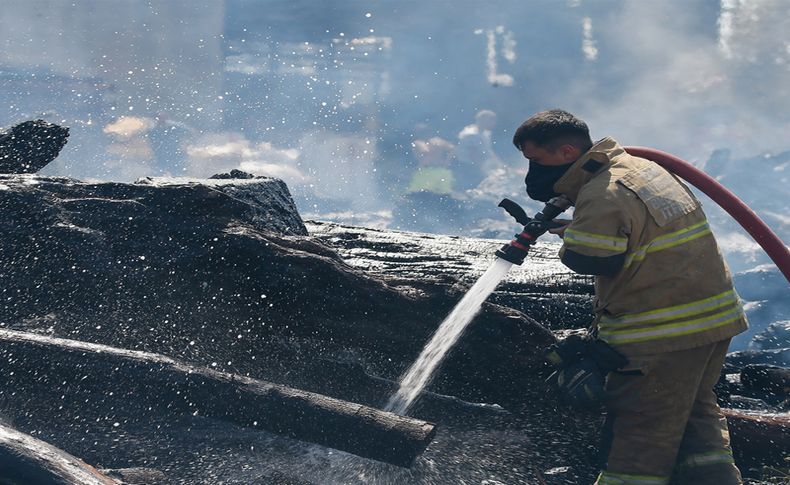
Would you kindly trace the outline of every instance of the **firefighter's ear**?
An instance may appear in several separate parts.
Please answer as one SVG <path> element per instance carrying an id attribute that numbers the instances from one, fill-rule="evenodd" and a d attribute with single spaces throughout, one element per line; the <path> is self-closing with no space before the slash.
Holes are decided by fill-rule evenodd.
<path id="1" fill-rule="evenodd" d="M 582 153 L 578 148 L 570 144 L 564 144 L 559 146 L 557 150 L 560 156 L 565 163 L 571 163 L 577 160 Z"/>

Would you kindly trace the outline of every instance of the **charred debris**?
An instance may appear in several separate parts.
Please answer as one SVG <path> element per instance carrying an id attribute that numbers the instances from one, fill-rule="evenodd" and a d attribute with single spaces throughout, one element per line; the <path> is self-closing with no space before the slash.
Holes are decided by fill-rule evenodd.
<path id="1" fill-rule="evenodd" d="M 583 327 L 589 316 L 591 280 L 570 273 L 557 262 L 552 244 L 537 244 L 530 261 L 503 282 L 452 353 L 410 418 L 378 411 L 395 389 L 397 378 L 413 360 L 447 312 L 481 271 L 501 241 L 376 230 L 301 219 L 285 183 L 236 171 L 207 179 L 145 178 L 133 183 L 94 183 L 35 174 L 57 156 L 67 140 L 68 130 L 39 120 L 22 123 L 0 134 L 0 355 L 3 368 L 0 390 L 0 479 L 22 482 L 40 477 L 54 483 L 196 483 L 178 464 L 184 462 L 161 436 L 173 433 L 185 435 L 208 422 L 225 430 L 244 429 L 284 439 L 314 443 L 401 466 L 411 466 L 422 453 L 439 462 L 448 449 L 431 443 L 436 436 L 451 441 L 486 426 L 498 433 L 522 433 L 517 445 L 530 463 L 517 460 L 530 480 L 561 483 L 593 477 L 596 467 L 593 445 L 599 416 L 558 408 L 550 398 L 540 353 L 559 334 Z M 790 445 L 788 358 L 790 338 L 772 349 L 731 354 L 719 392 L 728 414 L 739 462 L 752 469 L 782 464 Z M 297 470 L 273 463 L 262 466 L 256 477 L 272 483 L 309 483 Z M 237 447 L 238 443 L 220 440 L 211 445 Z"/>

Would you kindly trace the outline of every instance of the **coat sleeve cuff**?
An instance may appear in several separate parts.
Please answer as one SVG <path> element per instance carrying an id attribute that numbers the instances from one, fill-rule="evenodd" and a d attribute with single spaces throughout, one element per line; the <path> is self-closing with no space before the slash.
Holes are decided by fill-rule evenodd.
<path id="1" fill-rule="evenodd" d="M 621 270 L 624 264 L 626 257 L 625 253 L 605 257 L 589 256 L 578 253 L 566 247 L 560 254 L 561 262 L 575 272 L 580 274 L 602 276 L 613 276 Z"/>

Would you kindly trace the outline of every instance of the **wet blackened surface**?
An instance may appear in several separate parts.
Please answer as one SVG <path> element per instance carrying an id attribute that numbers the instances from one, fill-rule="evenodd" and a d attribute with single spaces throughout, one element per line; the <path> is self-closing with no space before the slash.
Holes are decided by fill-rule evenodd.
<path id="1" fill-rule="evenodd" d="M 301 221 L 282 182 L 267 179 L 147 180 L 140 184 L 87 184 L 69 179 L 19 175 L 0 177 L 0 322 L 6 328 L 161 354 L 213 369 L 234 372 L 375 406 L 387 399 L 399 375 L 410 365 L 439 323 L 488 265 L 499 241 L 380 231 Z M 546 384 L 541 351 L 555 339 L 550 331 L 583 327 L 590 319 L 591 280 L 571 274 L 556 261 L 557 243 L 538 243 L 523 267 L 513 269 L 449 356 L 429 390 L 454 397 L 428 396 L 415 407 L 414 416 L 439 423 L 438 435 L 411 470 L 401 470 L 324 448 L 198 416 L 150 414 L 144 397 L 132 395 L 107 406 L 92 406 L 82 400 L 62 404 L 45 377 L 3 392 L 0 411 L 13 425 L 102 468 L 148 467 L 165 472 L 169 483 L 453 483 L 464 481 L 495 483 L 548 483 L 589 483 L 595 475 L 598 413 L 584 414 L 557 407 Z M 496 403 L 509 412 L 466 404 L 462 401 Z"/>

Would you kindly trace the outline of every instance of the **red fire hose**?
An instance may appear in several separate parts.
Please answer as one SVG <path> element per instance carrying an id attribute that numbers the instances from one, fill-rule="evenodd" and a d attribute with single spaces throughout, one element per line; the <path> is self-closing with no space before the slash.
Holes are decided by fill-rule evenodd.
<path id="1" fill-rule="evenodd" d="M 732 216 L 752 237 L 765 251 L 774 262 L 790 283 L 790 251 L 778 236 L 740 199 L 714 179 L 689 163 L 668 153 L 645 147 L 630 147 L 624 147 L 629 154 L 654 161 L 671 172 L 689 182 L 708 196 Z"/>

